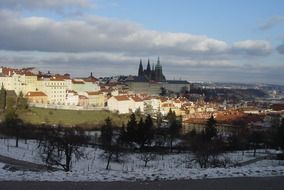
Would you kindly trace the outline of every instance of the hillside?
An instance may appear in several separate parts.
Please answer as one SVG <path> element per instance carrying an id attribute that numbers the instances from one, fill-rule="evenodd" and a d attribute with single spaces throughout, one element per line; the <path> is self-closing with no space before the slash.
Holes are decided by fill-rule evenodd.
<path id="1" fill-rule="evenodd" d="M 33 124 L 61 124 L 65 126 L 84 125 L 87 127 L 95 126 L 99 126 L 104 123 L 104 120 L 108 117 L 110 117 L 114 124 L 117 125 L 121 126 L 123 123 L 126 124 L 129 118 L 129 115 L 120 115 L 107 111 L 98 111 L 64 110 L 49 109 L 37 108 L 30 108 L 29 111 L 18 113 L 19 117 L 25 121 L 25 122 Z"/>

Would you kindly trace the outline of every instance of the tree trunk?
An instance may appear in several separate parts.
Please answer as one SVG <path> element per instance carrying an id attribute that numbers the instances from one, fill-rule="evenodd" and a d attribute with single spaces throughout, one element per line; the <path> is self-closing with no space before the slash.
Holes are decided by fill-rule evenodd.
<path id="1" fill-rule="evenodd" d="M 67 147 L 65 149 L 65 154 L 66 158 L 65 161 L 66 159 L 65 166 L 66 166 L 65 169 L 66 172 L 70 171 L 71 166 L 71 162 L 73 149 L 72 147 L 68 147 L 68 144 Z M 70 146 L 72 146 L 71 144 Z"/>
<path id="2" fill-rule="evenodd" d="M 18 147 L 19 136 L 17 134 L 16 137 L 16 147 Z"/>
<path id="3" fill-rule="evenodd" d="M 109 154 L 107 162 L 106 170 L 109 170 L 109 167 L 112 156 L 113 153 L 112 152 L 110 153 Z"/>
<path id="4" fill-rule="evenodd" d="M 172 146 L 173 142 L 173 139 L 171 137 L 170 142 L 170 151 L 172 154 L 173 144 Z"/>

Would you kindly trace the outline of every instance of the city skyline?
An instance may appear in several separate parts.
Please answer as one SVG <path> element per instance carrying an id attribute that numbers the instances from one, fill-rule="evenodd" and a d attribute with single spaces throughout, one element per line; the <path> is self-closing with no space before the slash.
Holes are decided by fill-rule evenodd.
<path id="1" fill-rule="evenodd" d="M 136 74 L 140 58 L 145 65 L 149 57 L 153 63 L 159 55 L 163 64 L 163 70 L 168 79 L 180 78 L 192 81 L 240 82 L 253 83 L 257 82 L 283 84 L 284 24 L 284 2 L 277 0 L 267 2 L 249 1 L 218 1 L 218 3 L 206 0 L 200 1 L 189 1 L 181 0 L 177 2 L 158 0 L 154 2 L 135 2 L 128 0 L 72 0 L 56 1 L 48 0 L 36 1 L 32 0 L 20 1 L 2 0 L 0 4 L 0 65 L 20 68 L 32 66 L 45 71 L 49 70 L 53 72 L 67 72 L 75 76 L 86 75 L 91 71 L 97 76 L 121 75 Z"/>

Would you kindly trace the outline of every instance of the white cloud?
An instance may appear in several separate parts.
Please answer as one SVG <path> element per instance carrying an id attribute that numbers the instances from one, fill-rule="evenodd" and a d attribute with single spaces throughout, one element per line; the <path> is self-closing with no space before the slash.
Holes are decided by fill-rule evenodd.
<path id="1" fill-rule="evenodd" d="M 247 41 L 242 41 L 234 43 L 232 49 L 236 52 L 242 52 L 246 54 L 253 55 L 265 55 L 271 53 L 272 49 L 271 45 L 268 41 L 260 40 L 245 40 Z"/>
<path id="2" fill-rule="evenodd" d="M 20 13 L 4 10 L 0 11 L 0 65 L 21 67 L 26 66 L 34 66 L 46 70 L 52 70 L 58 72 L 69 72 L 74 75 L 81 75 L 86 74 L 86 71 L 92 71 L 99 76 L 121 74 L 136 74 L 139 57 L 146 62 L 147 58 L 151 57 L 151 62 L 156 61 L 156 57 L 160 56 L 166 75 L 170 78 L 181 75 L 188 80 L 191 77 L 209 79 L 215 72 L 217 77 L 227 76 L 240 74 L 246 71 L 247 67 L 242 67 L 243 56 L 250 56 L 254 58 L 257 56 L 268 56 L 272 51 L 271 45 L 268 41 L 260 40 L 249 40 L 237 42 L 230 44 L 224 41 L 216 39 L 203 35 L 195 35 L 188 33 L 163 32 L 147 29 L 137 23 L 95 16 L 84 16 L 73 18 L 66 18 L 58 20 L 52 18 L 35 16 L 31 17 L 23 17 Z M 250 76 L 250 72 L 245 76 Z M 271 73 L 278 69 L 274 69 Z M 45 5 L 49 7 L 52 5 Z"/>
<path id="3" fill-rule="evenodd" d="M 270 43 L 266 41 L 255 41 L 249 40 L 235 43 L 231 46 L 225 42 L 220 40 L 210 38 L 206 36 L 187 34 L 189 33 L 173 33 L 148 30 L 135 23 L 94 16 L 88 17 L 82 17 L 76 20 L 63 20 L 57 21 L 49 18 L 41 17 L 22 17 L 16 14 L 12 14 L 6 11 L 0 11 L 0 49 L 5 50 L 22 50 L 56 52 L 91 52 L 95 51 L 106 52 L 123 53 L 131 55 L 176 55 L 194 58 L 202 56 L 220 57 L 228 54 L 265 55 L 271 52 L 271 48 Z"/>

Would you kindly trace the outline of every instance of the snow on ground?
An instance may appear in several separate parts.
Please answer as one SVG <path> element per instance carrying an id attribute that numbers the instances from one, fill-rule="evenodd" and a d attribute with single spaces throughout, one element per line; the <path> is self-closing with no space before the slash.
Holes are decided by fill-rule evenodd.
<path id="1" fill-rule="evenodd" d="M 57 171 L 55 172 L 43 172 L 19 171 L 13 172 L 3 169 L 5 164 L 0 163 L 0 180 L 35 181 L 123 181 L 146 180 L 163 180 L 186 179 L 220 178 L 229 177 L 242 177 L 246 176 L 251 177 L 276 176 L 284 176 L 284 164 L 281 162 L 273 160 L 265 160 L 246 166 L 240 167 L 218 168 L 213 168 L 203 169 L 199 168 L 197 164 L 190 162 L 194 155 L 188 153 L 180 154 L 158 155 L 155 160 L 149 162 L 146 168 L 144 166 L 144 162 L 140 160 L 138 154 L 124 155 L 123 157 L 123 162 L 118 163 L 114 162 L 111 162 L 111 170 L 105 170 L 106 160 L 102 157 L 103 151 L 99 149 L 89 148 L 83 148 L 85 153 L 84 158 L 73 162 L 72 172 Z M 0 155 L 11 157 L 17 159 L 38 163 L 42 163 L 38 153 L 36 141 L 31 140 L 26 143 L 20 140 L 18 149 L 15 146 L 15 140 L 11 139 L 0 139 Z M 234 162 L 240 162 L 250 160 L 254 158 L 252 152 L 235 152 L 224 155 L 229 158 Z M 257 156 L 262 156 L 268 153 L 266 150 L 258 151 Z"/>

